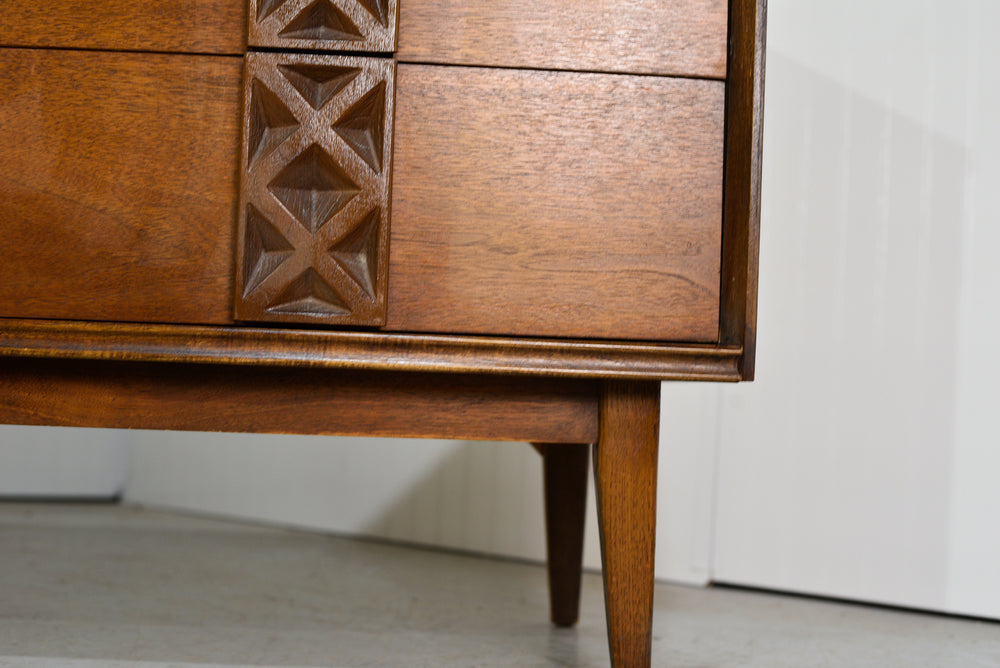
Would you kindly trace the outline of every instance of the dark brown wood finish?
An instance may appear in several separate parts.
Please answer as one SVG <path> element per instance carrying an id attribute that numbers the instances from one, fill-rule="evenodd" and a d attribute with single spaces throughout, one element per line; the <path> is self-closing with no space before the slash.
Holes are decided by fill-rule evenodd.
<path id="1" fill-rule="evenodd" d="M 158 362 L 189 362 L 206 364 L 336 368 L 378 371 L 382 370 L 603 378 L 736 381 L 740 349 L 660 344 L 469 337 L 279 329 L 92 323 L 0 319 L 0 357 L 17 357 Z"/>
<path id="2" fill-rule="evenodd" d="M 223 163 L 235 148 L 231 137 L 237 65 L 227 59 L 183 58 L 177 62 L 165 56 L 2 50 L 4 88 L 11 93 L 0 102 L 4 118 L 0 133 L 12 137 L 0 146 L 7 169 L 0 177 L 5 205 L 5 263 L 0 266 L 0 314 L 9 316 L 230 324 L 231 315 L 224 290 L 233 283 L 224 266 L 233 243 L 225 212 L 232 216 L 232 175 Z M 757 212 L 740 213 L 742 206 L 755 207 L 759 177 L 759 139 L 740 155 L 752 159 L 758 181 L 739 178 L 733 157 L 728 164 L 721 330 L 726 347 L 739 346 L 742 338 L 752 342 L 756 284 Z M 728 152 L 738 154 L 737 115 L 730 111 Z M 163 171 L 150 164 L 150 156 L 178 168 Z M 62 248 L 73 248 L 76 262 L 62 262 Z M 197 143 L 170 141 L 188 132 L 199 139 Z M 729 83 L 729 108 L 734 106 L 736 83 Z M 82 59 L 91 75 L 78 82 Z M 759 108 L 755 115 L 742 117 L 759 125 Z M 85 282 L 88 299 L 76 298 Z M 59 153 L 56 168 L 50 157 Z"/>
<path id="3" fill-rule="evenodd" d="M 718 309 L 724 86 L 720 82 L 632 76 L 407 65 L 398 65 L 392 238 L 387 329 L 393 331 L 466 333 L 550 337 L 580 337 L 713 342 L 718 338 Z"/>
<path id="4" fill-rule="evenodd" d="M 737 345 L 742 347 L 741 375 L 744 380 L 753 380 L 755 373 L 757 290 L 759 263 L 761 160 L 762 140 L 766 18 L 766 0 L 731 0 L 730 19 L 729 74 L 727 81 L 726 185 L 725 190 L 722 259 L 722 295 L 720 327 L 720 342 L 724 345 Z"/>
<path id="5" fill-rule="evenodd" d="M 317 434 L 459 439 L 564 442 L 587 442 L 597 438 L 596 386 L 594 382 L 470 375 L 448 377 L 431 374 L 410 374 L 178 364 L 148 364 L 127 362 L 0 359 L 0 422 L 11 424 L 244 432 Z"/>
<path id="6" fill-rule="evenodd" d="M 317 51 L 366 52 L 392 53 L 396 47 L 397 0 L 249 0 L 249 42 L 250 46 Z"/>
<path id="7" fill-rule="evenodd" d="M 242 54 L 246 47 L 247 3 L 241 0 L 60 0 L 53 2 L 34 0 L 3 0 L 0 10 L 0 46 L 38 47 L 218 54 Z"/>
<path id="8" fill-rule="evenodd" d="M 598 441 L 594 448 L 594 474 L 601 539 L 608 632 L 612 665 L 616 668 L 648 668 L 651 659 L 657 471 L 660 387 L 658 383 L 632 383 L 609 381 L 603 388 L 600 404 Z"/>
<path id="9" fill-rule="evenodd" d="M 391 330 L 659 340 L 713 341 L 718 335 L 720 153 L 721 113 L 702 93 L 719 100 L 722 84 L 647 78 L 430 67 L 415 67 L 419 77 L 398 95 L 418 108 L 435 107 L 437 124 L 410 113 L 397 130 L 397 162 L 405 174 L 397 179 L 394 216 L 399 220 L 391 261 L 388 326 Z M 2 127 L 18 137 L 0 150 L 17 169 L 3 175 L 11 233 L 2 242 L 10 260 L 0 271 L 0 316 L 229 324 L 228 294 L 233 280 L 222 271 L 231 248 L 232 180 L 222 161 L 232 155 L 231 88 L 239 86 L 236 65 L 227 59 L 181 58 L 5 50 L 13 76 L 24 76 L 32 61 L 55 94 L 42 95 L 37 80 L 31 86 L 55 120 L 39 126 L 21 98 L 10 98 L 6 108 L 15 121 Z M 452 117 L 456 142 L 448 131 L 448 97 L 460 94 L 463 85 L 492 74 L 523 81 L 522 107 L 466 101 L 472 112 Z M 594 153 L 566 118 L 586 118 L 585 106 L 604 99 L 620 126 L 595 117 L 591 125 L 604 153 Z M 476 138 L 502 120 L 518 121 L 520 112 L 542 129 L 531 139 L 512 135 L 492 146 Z M 662 117 L 695 127 L 661 148 L 647 140 Z M 78 252 L 79 265 L 58 261 L 63 245 L 48 243 L 59 236 Z M 628 108 L 652 106 L 638 132 L 628 125 Z M 40 169 L 39 160 L 58 149 L 65 172 Z M 86 85 L 74 86 L 77 57 L 95 71 Z M 78 265 L 88 267 L 88 300 L 78 300 Z M 570 97 L 546 108 L 531 106 L 554 98 L 548 76 Z M 199 69 L 223 69 L 207 92 Z M 169 94 L 145 95 L 146 84 L 170 82 Z M 198 137 L 198 143 L 146 140 L 187 134 Z M 148 162 L 151 154 L 178 168 L 163 171 Z M 425 176 L 431 160 L 448 170 Z M 663 192 L 663 201 L 646 198 L 644 192 Z M 701 158 L 683 159 L 689 149 Z M 147 76 L 127 76 L 134 68 Z"/>
<path id="10" fill-rule="evenodd" d="M 726 0 L 633 0 L 627 3 L 613 3 L 602 0 L 403 0 L 400 6 L 399 55 L 400 61 L 533 68 L 661 74 L 723 78 L 726 72 Z"/>
<path id="11" fill-rule="evenodd" d="M 2 220 L 0 276 L 0 316 L 102 320 L 231 323 L 232 265 L 239 138 L 241 58 L 12 49 L 0 49 L 0 216 Z"/>
<path id="12" fill-rule="evenodd" d="M 385 321 L 389 239 L 389 204 L 395 63 L 389 59 L 265 53 L 247 55 L 244 88 L 244 129 L 235 298 L 235 316 L 238 320 L 379 326 Z"/>
<path id="13" fill-rule="evenodd" d="M 579 612 L 585 522 L 586 514 L 588 461 L 590 453 L 589 444 L 561 444 L 549 443 L 536 445 L 543 458 L 547 561 L 550 598 L 551 621 L 558 626 L 571 626 L 577 623 Z"/>

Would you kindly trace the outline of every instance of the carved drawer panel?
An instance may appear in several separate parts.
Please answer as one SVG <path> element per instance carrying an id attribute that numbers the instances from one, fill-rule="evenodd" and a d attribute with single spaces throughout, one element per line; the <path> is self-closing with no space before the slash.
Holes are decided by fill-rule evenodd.
<path id="1" fill-rule="evenodd" d="M 397 0 L 250 0 L 249 15 L 249 46 L 254 47 L 266 47 L 321 51 L 375 52 L 392 53 L 396 46 Z"/>
<path id="2" fill-rule="evenodd" d="M 395 63 L 386 59 L 266 53 L 252 53 L 247 56 L 244 84 L 244 133 L 239 218 L 235 314 L 241 320 L 378 326 L 385 323 L 390 179 Z"/>

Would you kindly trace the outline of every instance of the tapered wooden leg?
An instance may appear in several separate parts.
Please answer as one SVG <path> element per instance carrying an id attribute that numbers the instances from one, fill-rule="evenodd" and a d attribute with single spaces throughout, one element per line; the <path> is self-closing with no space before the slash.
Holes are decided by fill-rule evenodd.
<path id="1" fill-rule="evenodd" d="M 659 382 L 609 382 L 603 388 L 600 406 L 598 442 L 594 450 L 594 472 L 597 496 L 610 653 L 613 668 L 650 667 L 654 570 L 655 521 L 659 409 Z"/>
<path id="2" fill-rule="evenodd" d="M 578 621 L 586 506 L 589 445 L 575 444 L 534 444 L 543 456 L 545 509 L 551 620 L 556 626 L 571 626 Z"/>

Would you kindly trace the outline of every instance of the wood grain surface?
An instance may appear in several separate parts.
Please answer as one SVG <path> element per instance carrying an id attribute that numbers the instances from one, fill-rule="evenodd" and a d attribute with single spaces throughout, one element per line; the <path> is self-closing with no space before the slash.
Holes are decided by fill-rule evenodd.
<path id="1" fill-rule="evenodd" d="M 39 0 L 4 0 L 0 6 L 0 46 L 46 47 L 136 51 L 151 51 L 218 54 L 241 54 L 246 47 L 247 1 L 242 0 L 61 0 L 50 2 Z"/>
<path id="2" fill-rule="evenodd" d="M 695 341 L 717 341 L 723 144 L 723 86 L 722 82 L 613 75 L 408 65 L 400 64 L 397 73 L 397 109 L 387 330 L 404 331 Z"/>
<path id="3" fill-rule="evenodd" d="M 0 255 L 0 316 L 102 320 L 215 323 L 231 323 L 232 265 L 239 139 L 241 58 L 9 49 L 0 49 Z"/>
<path id="4" fill-rule="evenodd" d="M 589 442 L 597 437 L 597 386 L 596 382 L 435 374 L 376 373 L 313 369 L 286 369 L 207 365 L 13 359 L 0 359 L 0 423 L 12 424 L 240 432 L 313 434 L 561 442 Z"/>
<path id="5" fill-rule="evenodd" d="M 594 448 L 594 473 L 601 543 L 609 644 L 613 668 L 648 668 L 651 664 L 651 654 L 656 518 L 657 458 L 659 439 L 660 387 L 658 383 L 631 383 L 612 381 L 604 384 L 600 404 L 598 441 Z"/>
<path id="6" fill-rule="evenodd" d="M 405 0 L 400 3 L 398 56 L 401 61 L 553 69 L 647 73 L 723 78 L 726 71 L 727 0 L 633 0 L 627 3 L 600 0 Z"/>

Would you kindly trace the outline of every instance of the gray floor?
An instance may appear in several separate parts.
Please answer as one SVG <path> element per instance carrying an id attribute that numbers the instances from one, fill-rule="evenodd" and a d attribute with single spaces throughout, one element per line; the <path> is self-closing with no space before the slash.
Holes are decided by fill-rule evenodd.
<path id="1" fill-rule="evenodd" d="M 0 666 L 91 668 L 129 666 L 436 666 L 608 666 L 600 580 L 596 575 L 585 575 L 582 620 L 575 630 L 558 630 L 548 626 L 544 571 L 541 567 L 346 539 L 267 529 L 112 506 L 0 504 Z M 1000 667 L 1000 625 L 739 591 L 659 586 L 656 593 L 654 665 L 680 668 L 739 667 Z"/>

